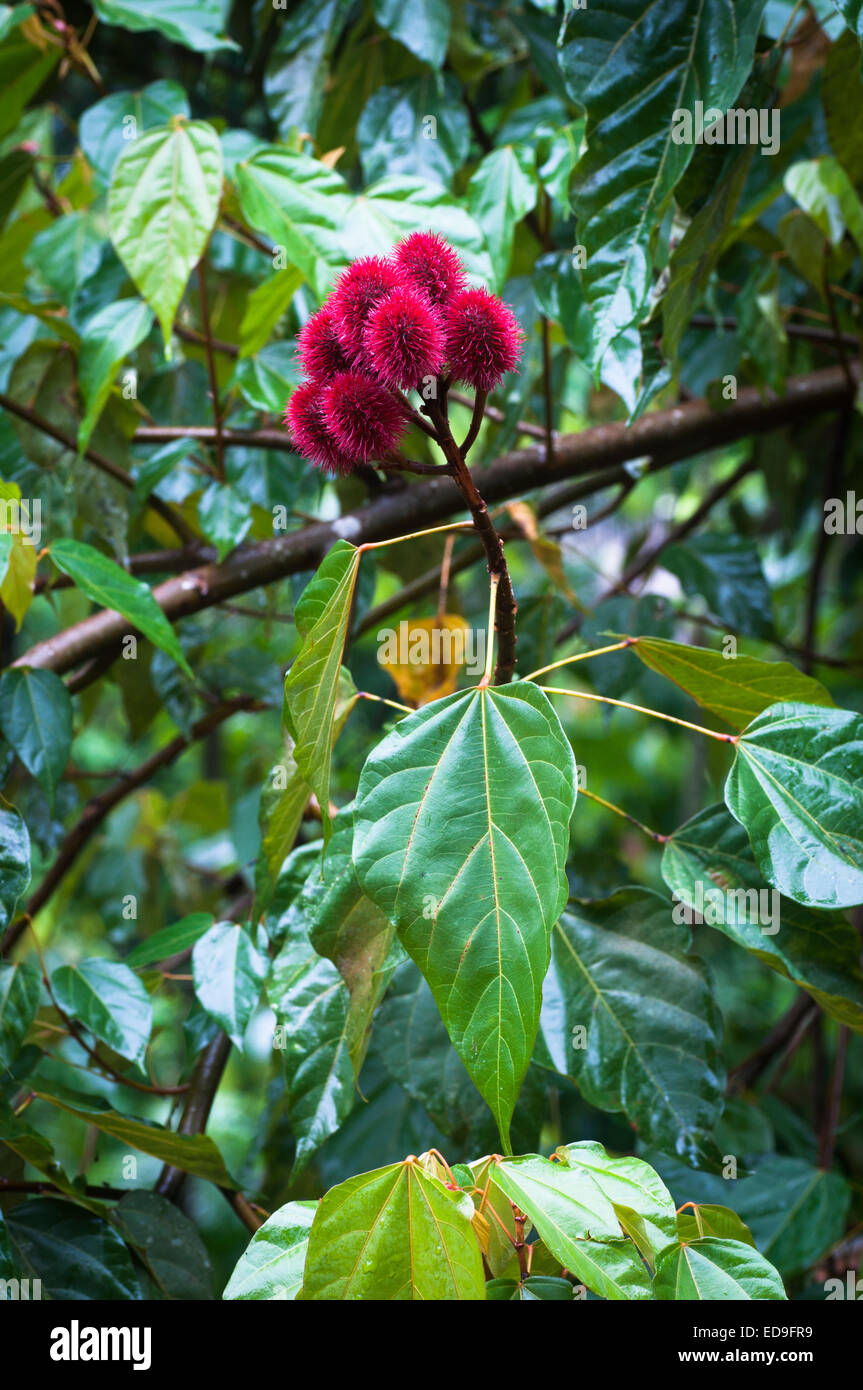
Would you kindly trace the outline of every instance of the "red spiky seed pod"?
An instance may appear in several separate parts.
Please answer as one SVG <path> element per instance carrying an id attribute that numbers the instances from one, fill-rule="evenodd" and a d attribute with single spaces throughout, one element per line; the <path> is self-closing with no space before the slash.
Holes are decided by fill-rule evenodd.
<path id="1" fill-rule="evenodd" d="M 398 287 L 401 279 L 394 265 L 380 257 L 365 257 L 357 260 L 340 276 L 327 302 L 335 324 L 341 346 L 352 365 L 363 365 L 364 359 L 363 335 L 371 312 L 381 299 Z"/>
<path id="2" fill-rule="evenodd" d="M 488 392 L 498 384 L 504 374 L 515 369 L 521 356 L 522 333 L 513 313 L 498 297 L 483 289 L 467 289 L 455 297 L 448 307 L 446 321 L 446 359 L 454 378 L 465 381 L 476 390 Z"/>
<path id="3" fill-rule="evenodd" d="M 430 232 L 417 232 L 411 234 L 397 245 L 394 252 L 395 263 L 405 282 L 421 290 L 435 307 L 442 307 L 467 286 L 466 272 L 457 254 L 441 235 Z"/>
<path id="4" fill-rule="evenodd" d="M 364 335 L 366 367 L 388 386 L 404 390 L 415 389 L 425 377 L 438 375 L 443 363 L 444 335 L 440 318 L 425 296 L 406 285 L 394 291 L 378 303 L 370 315 Z"/>
<path id="5" fill-rule="evenodd" d="M 307 321 L 301 330 L 298 339 L 298 353 L 301 366 L 311 381 L 327 382 L 338 372 L 346 369 L 350 364 L 339 339 L 334 313 L 331 304 L 327 303 Z"/>
<path id="6" fill-rule="evenodd" d="M 324 417 L 322 402 L 322 386 L 316 382 L 308 382 L 297 387 L 288 401 L 283 421 L 288 428 L 295 451 L 325 473 L 346 476 L 353 470 L 355 460 L 338 447 Z"/>
<path id="7" fill-rule="evenodd" d="M 406 428 L 405 410 L 388 389 L 379 381 L 355 369 L 338 374 L 324 391 L 322 398 L 323 416 L 336 447 L 349 457 L 364 462 L 374 459 L 383 459 L 398 442 Z"/>

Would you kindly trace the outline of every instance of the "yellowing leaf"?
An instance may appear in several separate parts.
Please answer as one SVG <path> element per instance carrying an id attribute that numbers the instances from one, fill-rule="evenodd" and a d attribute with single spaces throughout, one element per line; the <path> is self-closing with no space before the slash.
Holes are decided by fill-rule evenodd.
<path id="1" fill-rule="evenodd" d="M 475 669 L 477 659 L 482 668 L 481 652 L 471 648 L 469 640 L 470 629 L 461 616 L 453 614 L 443 614 L 432 618 L 403 620 L 396 631 L 386 637 L 378 653 L 379 664 L 390 674 L 402 699 L 417 707 L 455 692 L 459 671 L 466 666 L 474 667 L 470 674 L 482 675 L 482 670 Z"/>

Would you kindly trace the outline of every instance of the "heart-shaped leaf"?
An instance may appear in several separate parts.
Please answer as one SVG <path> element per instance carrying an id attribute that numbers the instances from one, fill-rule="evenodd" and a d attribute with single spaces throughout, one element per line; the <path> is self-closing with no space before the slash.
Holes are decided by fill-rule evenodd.
<path id="1" fill-rule="evenodd" d="M 234 1269 L 222 1296 L 226 1300 L 249 1300 L 290 1301 L 296 1298 L 302 1286 L 310 1230 L 318 1205 L 315 1200 L 291 1201 L 279 1209 L 256 1232 Z"/>
<path id="2" fill-rule="evenodd" d="M 497 688 L 479 688 L 436 701 L 406 718 L 371 754 L 361 774 L 355 810 L 354 860 L 364 890 L 395 924 L 402 942 L 428 981 L 455 1048 L 497 1120 L 506 1148 L 511 1115 L 536 1037 L 543 979 L 549 962 L 549 935 L 566 899 L 565 859 L 576 788 L 573 751 L 546 696 L 532 684 L 520 682 Z"/>
<path id="3" fill-rule="evenodd" d="M 655 1295 L 658 1300 L 714 1301 L 783 1300 L 787 1297 L 779 1274 L 759 1252 L 739 1241 L 706 1236 L 688 1243 L 669 1247 L 660 1257 L 657 1267 L 655 1283 Z"/>

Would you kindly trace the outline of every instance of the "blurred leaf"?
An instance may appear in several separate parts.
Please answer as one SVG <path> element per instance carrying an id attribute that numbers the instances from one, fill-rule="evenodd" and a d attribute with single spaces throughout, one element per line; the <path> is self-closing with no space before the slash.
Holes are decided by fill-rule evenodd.
<path id="1" fill-rule="evenodd" d="M 0 1067 L 8 1068 L 16 1057 L 39 1007 L 41 991 L 41 982 L 38 970 L 28 962 L 5 962 L 0 962 Z"/>
<path id="2" fill-rule="evenodd" d="M 62 48 L 43 42 L 41 47 L 30 41 L 20 28 L 4 34 L 0 54 L 0 88 L 3 92 L 3 101 L 0 110 L 0 137 L 4 136 L 17 125 L 24 107 L 46 80 L 60 59 Z M 20 19 L 25 18 L 24 6 L 15 6 L 8 18 L 14 25 L 16 13 Z"/>
<path id="3" fill-rule="evenodd" d="M 167 80 L 157 80 L 137 91 L 113 93 L 90 106 L 82 115 L 79 122 L 78 135 L 81 148 L 103 184 L 108 186 L 116 160 L 130 140 L 155 127 L 166 125 L 172 116 L 191 117 L 186 93 L 178 83 Z"/>
<path id="4" fill-rule="evenodd" d="M 450 0 L 415 0 L 409 8 L 399 0 L 374 0 L 374 14 L 376 22 L 394 38 L 402 43 L 423 62 L 436 69 L 442 67 L 447 51 L 451 24 Z"/>
<path id="5" fill-rule="evenodd" d="M 771 594 L 763 572 L 757 548 L 750 540 L 735 533 L 702 532 L 696 540 L 672 545 L 662 552 L 661 565 L 679 578 L 685 595 L 702 594 L 713 615 L 726 624 L 731 632 L 768 640 L 774 635 Z"/>
<path id="6" fill-rule="evenodd" d="M 41 1197 L 14 1208 L 6 1217 L 10 1239 L 21 1272 L 26 1277 L 42 1279 L 42 1296 L 55 1300 L 140 1300 L 142 1295 L 131 1257 L 120 1235 L 108 1221 L 59 1199 Z"/>
<path id="7" fill-rule="evenodd" d="M 31 876 L 30 859 L 30 839 L 26 824 L 15 808 L 0 802 L 0 930 L 5 930 L 13 916 L 18 900 L 29 884 Z"/>
<path id="8" fill-rule="evenodd" d="M 293 129 L 315 135 L 328 84 L 330 58 L 344 28 L 351 7 L 350 0 L 305 0 L 291 14 L 279 14 L 278 36 L 269 54 L 263 80 L 263 87 L 269 113 L 283 139 L 287 139 Z"/>
<path id="9" fill-rule="evenodd" d="M 486 154 L 472 176 L 467 191 L 468 206 L 484 233 L 494 269 L 494 288 L 501 289 L 509 268 L 516 225 L 537 205 L 537 179 L 534 157 L 524 146 L 508 145 Z"/>
<path id="10" fill-rule="evenodd" d="M 205 912 L 198 912 L 188 915 L 179 921 L 156 932 L 138 945 L 126 958 L 125 964 L 132 968 L 140 968 L 168 958 L 189 949 L 213 924 L 213 915 Z"/>
<path id="11" fill-rule="evenodd" d="M 858 250 L 863 252 L 863 205 L 848 175 L 836 159 L 827 156 L 794 164 L 785 174 L 785 190 L 815 222 L 833 247 L 838 247 L 847 229 L 856 243 Z"/>
<path id="12" fill-rule="evenodd" d="M 214 480 L 204 490 L 198 502 L 198 520 L 205 536 L 216 548 L 220 561 L 240 544 L 248 533 L 252 525 L 251 509 L 247 501 L 230 485 Z"/>
<path id="13" fill-rule="evenodd" d="M 379 87 L 369 98 L 357 123 L 357 141 L 366 182 L 402 175 L 422 178 L 428 183 L 450 187 L 456 170 L 466 161 L 470 138 L 469 119 L 462 102 L 459 84 L 451 74 L 444 74 L 440 80 L 429 75 L 407 79 L 395 85 Z M 439 83 L 443 89 L 442 97 L 436 94 Z M 384 0 L 389 5 L 396 0 Z"/>
<path id="14" fill-rule="evenodd" d="M 31 774 L 44 785 L 50 797 L 65 773 L 72 739 L 72 709 L 70 697 L 63 680 L 51 670 L 16 668 L 5 671 L 0 679 L 0 727 L 6 740 Z"/>
<path id="15" fill-rule="evenodd" d="M 296 357 L 296 347 L 294 342 L 278 342 L 262 348 L 253 355 L 246 355 L 239 362 L 235 370 L 231 384 L 237 387 L 249 405 L 258 410 L 282 414 L 291 391 L 300 382 L 300 372 Z"/>
<path id="16" fill-rule="evenodd" d="M 245 311 L 240 326 L 240 360 L 252 357 L 267 345 L 278 322 L 287 309 L 303 281 L 301 273 L 293 268 L 278 271 L 251 291 L 246 301 Z"/>
<path id="17" fill-rule="evenodd" d="M 201 53 L 238 48 L 237 44 L 224 34 L 225 6 L 222 0 L 93 0 L 93 8 L 103 23 L 120 26 L 134 32 L 155 30 L 171 41 Z"/>
<path id="18" fill-rule="evenodd" d="M 171 1299 L 212 1299 L 212 1271 L 207 1250 L 193 1222 L 168 1199 L 148 1191 L 132 1191 L 122 1197 L 116 1209 L 116 1215 L 124 1238 L 139 1251 L 162 1293 Z"/>
<path id="19" fill-rule="evenodd" d="M 315 295 L 321 300 L 329 292 L 336 268 L 344 264 L 346 259 L 342 238 L 346 199 L 346 185 L 340 175 L 315 159 L 274 146 L 268 146 L 238 164 L 236 177 L 241 206 L 245 217 L 254 228 L 264 232 L 284 251 L 288 265 L 294 266 L 310 284 Z"/>

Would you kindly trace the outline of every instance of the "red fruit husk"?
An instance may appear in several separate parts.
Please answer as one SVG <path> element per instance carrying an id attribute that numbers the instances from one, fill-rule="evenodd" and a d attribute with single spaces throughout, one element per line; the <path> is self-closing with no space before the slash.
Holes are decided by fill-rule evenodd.
<path id="1" fill-rule="evenodd" d="M 339 448 L 324 418 L 322 403 L 323 387 L 314 381 L 298 386 L 288 401 L 283 420 L 290 433 L 293 445 L 298 453 L 324 472 L 346 476 L 353 470 L 356 460 Z"/>
<path id="2" fill-rule="evenodd" d="M 400 277 L 394 265 L 379 257 L 365 257 L 354 262 L 340 277 L 327 302 L 327 307 L 332 314 L 341 346 L 350 363 L 357 366 L 364 365 L 363 335 L 371 312 L 381 299 L 400 285 Z"/>
<path id="3" fill-rule="evenodd" d="M 499 298 L 484 289 L 468 289 L 459 294 L 449 305 L 446 320 L 446 359 L 454 378 L 465 381 L 477 391 L 490 391 L 498 384 L 504 373 L 515 369 L 521 356 L 523 336 L 513 313 Z"/>
<path id="4" fill-rule="evenodd" d="M 407 390 L 417 388 L 424 377 L 438 375 L 443 363 L 444 336 L 441 319 L 424 295 L 409 287 L 401 287 L 380 301 L 370 316 L 364 335 L 365 356 L 368 368 L 387 385 L 399 389 Z"/>
<path id="5" fill-rule="evenodd" d="M 406 283 L 421 290 L 435 307 L 443 307 L 467 286 L 466 272 L 457 254 L 441 235 L 431 232 L 415 232 L 397 244 L 394 253 L 395 263 L 401 276 Z"/>
<path id="6" fill-rule="evenodd" d="M 352 370 L 339 373 L 325 390 L 322 398 L 323 416 L 337 448 L 351 458 L 364 462 L 373 458 L 382 459 L 396 445 L 406 429 L 406 418 L 404 408 L 383 384 L 362 372 Z"/>

